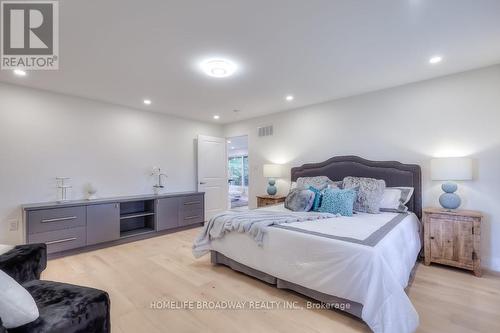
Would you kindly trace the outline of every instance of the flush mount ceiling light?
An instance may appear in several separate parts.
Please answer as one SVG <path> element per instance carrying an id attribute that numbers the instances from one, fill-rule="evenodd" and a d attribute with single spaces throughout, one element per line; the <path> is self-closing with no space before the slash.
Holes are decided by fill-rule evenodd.
<path id="1" fill-rule="evenodd" d="M 435 64 L 439 63 L 444 59 L 440 56 L 434 56 L 430 58 L 429 61 L 430 64 Z"/>
<path id="2" fill-rule="evenodd" d="M 292 95 L 288 95 L 285 97 L 286 101 L 293 101 L 294 100 L 294 96 Z"/>
<path id="3" fill-rule="evenodd" d="M 20 69 L 16 69 L 13 71 L 15 75 L 20 76 L 25 76 L 27 75 L 26 71 Z"/>
<path id="4" fill-rule="evenodd" d="M 215 115 L 214 114 L 213 119 L 217 120 L 221 118 L 220 117 L 219 115 Z"/>
<path id="5" fill-rule="evenodd" d="M 236 64 L 226 59 L 209 59 L 202 62 L 200 66 L 204 73 L 212 77 L 219 78 L 223 78 L 228 77 L 232 75 L 236 72 L 237 68 Z"/>
<path id="6" fill-rule="evenodd" d="M 146 105 L 151 105 L 152 101 L 148 99 L 144 99 L 143 103 Z"/>

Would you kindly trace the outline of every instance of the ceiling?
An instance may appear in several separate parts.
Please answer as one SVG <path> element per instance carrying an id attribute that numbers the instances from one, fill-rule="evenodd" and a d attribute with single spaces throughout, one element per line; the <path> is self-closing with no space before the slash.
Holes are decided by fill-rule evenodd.
<path id="1" fill-rule="evenodd" d="M 123 0 L 60 0 L 60 70 L 31 72 L 25 77 L 16 77 L 9 71 L 0 71 L 1 81 L 99 100 L 145 110 L 150 110 L 203 121 L 226 123 L 334 99 L 500 63 L 500 0 L 306 0 L 180 0 L 176 1 L 160 0 L 139 1 Z M 198 62 L 213 56 L 229 58 L 240 66 L 235 76 L 222 79 L 208 77 L 199 70 Z M 429 57 L 442 54 L 444 60 L 435 66 L 428 63 Z M 296 97 L 291 103 L 284 100 L 288 93 Z M 148 106 L 142 104 L 144 98 L 152 99 L 152 104 Z M 216 114 L 220 115 L 219 121 L 212 118 Z"/>

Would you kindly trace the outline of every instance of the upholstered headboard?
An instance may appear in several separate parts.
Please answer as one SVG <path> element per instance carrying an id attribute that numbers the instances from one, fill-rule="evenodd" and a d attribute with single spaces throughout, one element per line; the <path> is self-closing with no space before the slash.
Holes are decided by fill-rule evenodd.
<path id="1" fill-rule="evenodd" d="M 295 167 L 291 169 L 291 180 L 296 181 L 298 177 L 326 176 L 335 181 L 343 180 L 345 176 L 367 177 L 385 180 L 387 187 L 404 186 L 409 186 L 414 187 L 414 193 L 407 205 L 410 211 L 414 212 L 420 219 L 422 215 L 422 196 L 421 169 L 419 165 L 411 164 L 405 164 L 394 161 L 371 161 L 355 156 L 337 156 L 323 162 L 319 163 L 306 164 L 299 167 Z"/>

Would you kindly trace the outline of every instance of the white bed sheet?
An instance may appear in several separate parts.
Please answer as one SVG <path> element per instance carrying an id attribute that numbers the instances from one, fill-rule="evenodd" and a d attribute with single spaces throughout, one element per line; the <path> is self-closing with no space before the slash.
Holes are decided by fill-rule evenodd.
<path id="1" fill-rule="evenodd" d="M 281 279 L 324 293 L 343 298 L 363 304 L 362 318 L 374 332 L 395 333 L 414 332 L 419 324 L 418 314 L 404 291 L 421 247 L 420 232 L 420 223 L 417 217 L 411 212 L 373 247 L 281 228 L 269 227 L 264 239 L 263 246 L 259 246 L 249 235 L 235 232 L 228 233 L 223 238 L 211 241 L 211 248 L 238 262 Z M 340 217 L 318 221 L 299 222 L 286 224 L 293 227 L 326 234 L 363 240 L 397 214 L 393 213 L 380 214 L 357 214 L 353 217 Z M 282 205 L 264 209 L 286 210 Z"/>

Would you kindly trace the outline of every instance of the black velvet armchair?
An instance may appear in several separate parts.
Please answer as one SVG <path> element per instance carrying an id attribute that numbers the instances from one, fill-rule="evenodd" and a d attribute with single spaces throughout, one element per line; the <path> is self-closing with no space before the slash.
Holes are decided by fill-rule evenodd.
<path id="1" fill-rule="evenodd" d="M 17 246 L 10 251 L 0 256 L 0 269 L 20 283 L 33 297 L 37 305 L 40 315 L 35 321 L 14 329 L 5 330 L 0 317 L 0 333 L 25 333 L 29 332 L 44 333 L 105 333 L 110 332 L 110 303 L 109 296 L 106 292 L 91 288 L 56 282 L 40 280 L 40 275 L 47 265 L 46 244 L 30 244 Z"/>

